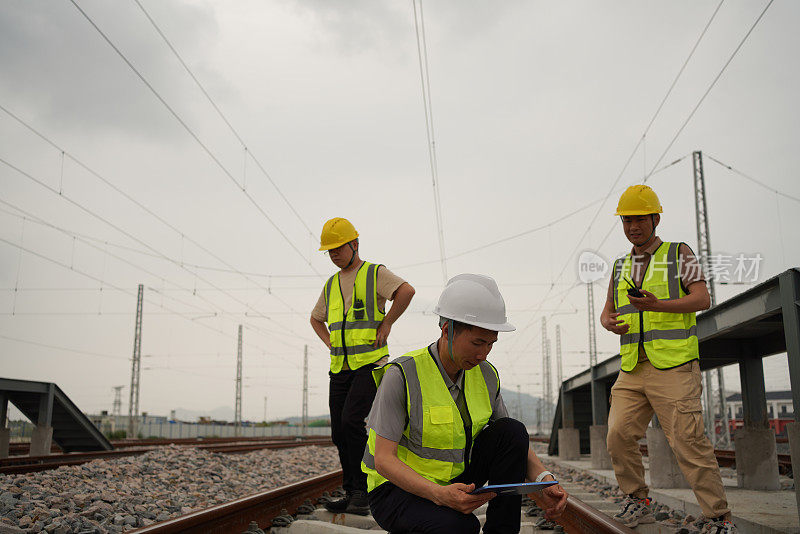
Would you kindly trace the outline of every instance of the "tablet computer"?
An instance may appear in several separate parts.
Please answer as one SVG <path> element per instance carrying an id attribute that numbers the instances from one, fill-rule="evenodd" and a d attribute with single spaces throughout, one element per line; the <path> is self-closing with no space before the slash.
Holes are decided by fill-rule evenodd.
<path id="1" fill-rule="evenodd" d="M 542 490 L 547 487 L 558 484 L 558 481 L 547 481 L 538 483 L 534 482 L 510 484 L 489 485 L 484 486 L 473 491 L 469 494 L 480 494 L 490 492 L 496 493 L 498 495 L 507 495 L 516 494 L 523 495 Z"/>

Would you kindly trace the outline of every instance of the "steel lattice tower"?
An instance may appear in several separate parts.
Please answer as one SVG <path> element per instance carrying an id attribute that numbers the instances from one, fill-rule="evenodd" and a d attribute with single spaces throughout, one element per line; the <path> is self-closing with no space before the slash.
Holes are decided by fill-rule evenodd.
<path id="1" fill-rule="evenodd" d="M 562 354 L 561 335 L 561 330 L 560 325 L 556 325 L 555 329 L 556 343 L 556 358 L 557 388 L 560 393 L 563 380 Z"/>
<path id="2" fill-rule="evenodd" d="M 702 266 L 706 267 L 710 265 L 711 252 L 708 208 L 705 188 L 703 164 L 701 151 L 694 151 L 693 156 L 693 168 L 696 216 L 697 238 L 699 259 Z M 731 444 L 723 369 L 720 366 L 717 370 L 718 392 L 718 399 L 722 423 L 724 428 L 718 442 L 716 440 L 715 418 L 711 375 L 709 371 L 705 372 L 707 415 L 708 428 L 715 443 L 729 448 Z M 710 276 L 707 282 L 712 307 L 716 304 L 715 288 L 714 279 Z"/>
<path id="3" fill-rule="evenodd" d="M 141 354 L 141 339 L 142 323 L 143 301 L 143 284 L 138 284 L 137 306 L 135 326 L 134 347 L 133 351 L 131 379 L 129 402 L 128 433 L 128 437 L 132 438 L 136 437 L 138 429 L 139 402 L 140 384 Z"/>
<path id="4" fill-rule="evenodd" d="M 121 408 L 122 404 L 121 397 L 121 391 L 124 387 L 124 385 L 119 386 L 115 386 L 113 387 L 115 394 L 113 405 L 112 414 L 115 418 L 121 416 Z"/>
<path id="5" fill-rule="evenodd" d="M 243 328 L 241 324 L 238 327 L 237 355 L 236 372 L 236 377 L 235 410 L 234 418 L 235 432 L 236 436 L 241 435 L 242 411 L 242 346 Z"/>
<path id="6" fill-rule="evenodd" d="M 592 407 L 592 421 L 593 425 L 601 425 L 606 423 L 606 406 L 605 391 L 598 388 L 604 387 L 599 385 L 595 379 L 596 375 L 597 357 L 596 332 L 596 321 L 594 301 L 593 282 L 587 284 L 588 345 L 591 383 L 590 389 L 591 391 Z"/>
<path id="7" fill-rule="evenodd" d="M 542 381 L 543 379 L 542 417 L 545 421 L 549 419 L 550 415 L 550 405 L 552 401 L 552 388 L 551 371 L 550 350 L 549 341 L 547 337 L 547 327 L 546 318 L 542 317 L 542 360 L 543 364 Z"/>
<path id="8" fill-rule="evenodd" d="M 308 425 L 308 346 L 304 345 L 304 356 L 303 379 L 303 387 L 302 410 L 302 423 L 303 433 L 306 433 Z"/>

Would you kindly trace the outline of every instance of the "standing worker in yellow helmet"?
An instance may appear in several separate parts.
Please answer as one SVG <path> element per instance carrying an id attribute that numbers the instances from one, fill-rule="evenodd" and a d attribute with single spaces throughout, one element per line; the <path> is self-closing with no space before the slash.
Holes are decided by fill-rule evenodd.
<path id="1" fill-rule="evenodd" d="M 337 513 L 354 513 L 364 515 L 369 513 L 366 475 L 361 471 L 360 464 L 367 440 L 365 422 L 376 393 L 376 386 L 372 377 L 372 370 L 388 361 L 387 339 L 393 325 L 406 309 L 415 293 L 414 288 L 382 265 L 360 260 L 358 233 L 346 218 L 333 218 L 325 223 L 321 235 L 320 251 L 326 251 L 339 271 L 328 279 L 311 314 L 311 326 L 331 352 L 329 399 L 332 439 L 338 450 L 343 472 L 343 487 L 347 496 L 325 504 L 329 511 Z M 388 313 L 384 311 L 387 299 L 393 302 Z"/>
<path id="2" fill-rule="evenodd" d="M 687 244 L 679 242 L 663 242 L 656 234 L 662 208 L 656 193 L 645 184 L 628 187 L 620 199 L 616 214 L 621 217 L 624 233 L 633 246 L 631 252 L 615 262 L 601 321 L 604 328 L 620 336 L 621 371 L 612 389 L 608 428 L 607 445 L 619 487 L 627 496 L 615 518 L 630 527 L 655 521 L 650 505 L 638 441 L 642 438 L 655 412 L 683 473 L 693 490 L 704 515 L 699 521 L 703 533 L 728 534 L 735 532 L 713 447 L 704 433 L 701 403 L 702 390 L 695 313 L 710 307 L 710 297 L 699 263 Z"/>

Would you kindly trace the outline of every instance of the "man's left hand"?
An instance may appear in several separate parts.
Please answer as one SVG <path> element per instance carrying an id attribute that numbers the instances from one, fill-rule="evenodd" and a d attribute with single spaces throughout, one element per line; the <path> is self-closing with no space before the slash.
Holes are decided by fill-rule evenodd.
<path id="1" fill-rule="evenodd" d="M 559 518 L 566 508 L 568 495 L 566 491 L 559 485 L 546 487 L 542 492 L 542 496 L 546 506 L 545 509 L 545 519 L 552 520 Z"/>
<path id="2" fill-rule="evenodd" d="M 383 320 L 377 329 L 376 334 L 376 340 L 374 344 L 376 348 L 380 347 L 386 344 L 389 335 L 391 330 L 391 325 Z"/>
<path id="3" fill-rule="evenodd" d="M 660 301 L 654 294 L 641 288 L 640 291 L 644 296 L 639 298 L 628 295 L 628 299 L 634 307 L 641 311 L 658 311 Z"/>

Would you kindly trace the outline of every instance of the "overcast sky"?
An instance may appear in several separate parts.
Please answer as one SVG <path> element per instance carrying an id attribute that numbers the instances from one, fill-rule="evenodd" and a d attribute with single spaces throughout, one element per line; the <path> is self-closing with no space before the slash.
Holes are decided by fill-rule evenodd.
<path id="1" fill-rule="evenodd" d="M 327 412 L 328 354 L 308 324 L 308 315 L 334 265 L 316 249 L 322 223 L 335 215 L 349 218 L 360 231 L 362 258 L 386 265 L 417 288 L 417 296 L 388 339 L 394 357 L 434 341 L 438 332 L 431 311 L 443 284 L 412 2 L 408 1 L 211 1 L 139 0 L 101 1 L 71 1 L 7 0 L 0 3 L 0 106 L 0 223 L 0 376 L 57 382 L 84 411 L 112 410 L 113 386 L 122 385 L 126 414 L 138 283 L 145 284 L 140 410 L 165 415 L 174 407 L 203 411 L 234 404 L 237 325 L 244 324 L 244 419 L 261 419 L 266 395 L 270 419 L 301 412 L 303 349 L 309 345 L 310 412 Z M 761 254 L 758 282 L 800 263 L 800 210 L 798 181 L 800 125 L 799 2 L 777 0 L 771 5 L 694 114 L 690 115 L 766 6 L 765 1 L 724 1 L 642 142 L 643 133 L 719 4 L 718 0 L 662 2 L 470 2 L 430 0 L 423 6 L 446 256 L 446 273 L 479 272 L 497 278 L 517 333 L 502 334 L 489 358 L 500 370 L 503 385 L 537 395 L 541 390 L 541 319 L 547 318 L 549 337 L 561 325 L 566 377 L 588 365 L 586 288 L 577 284 L 577 257 L 586 249 L 611 259 L 630 248 L 613 213 L 620 192 L 652 171 L 681 160 L 647 179 L 665 206 L 659 236 L 696 247 L 691 152 L 704 151 L 712 249 L 721 255 Z M 789 388 L 785 355 L 766 360 L 768 388 Z M 229 128 L 155 29 L 150 16 L 233 127 Z M 601 360 L 618 352 L 618 338 L 597 327 Z M 607 278 L 594 285 L 596 314 L 603 308 Z M 718 286 L 719 301 L 752 286 Z M 764 188 L 709 159 L 708 155 L 763 183 Z M 739 389 L 737 369 L 728 369 L 728 387 Z"/>

